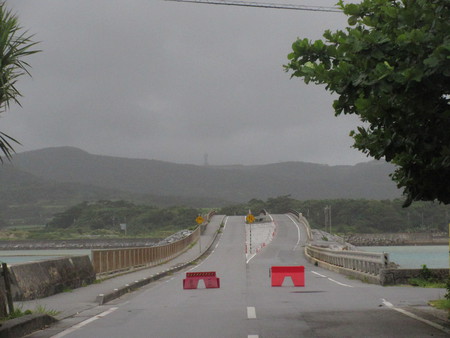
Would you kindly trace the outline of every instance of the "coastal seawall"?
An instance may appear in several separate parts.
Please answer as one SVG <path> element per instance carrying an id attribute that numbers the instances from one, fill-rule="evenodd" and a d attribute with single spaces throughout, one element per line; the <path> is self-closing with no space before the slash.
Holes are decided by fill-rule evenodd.
<path id="1" fill-rule="evenodd" d="M 68 258 L 63 258 L 37 262 L 18 264 L 9 267 L 9 272 L 12 296 L 15 301 L 24 300 L 28 300 L 46 297 L 61 292 L 66 289 L 72 289 L 93 283 L 96 279 L 96 275 L 89 256 L 75 256 Z M 0 288 L 5 288 L 1 280 L 0 282 Z"/>
<path id="2" fill-rule="evenodd" d="M 354 234 L 344 235 L 343 238 L 346 242 L 356 246 L 391 246 L 414 245 L 445 245 L 449 243 L 449 238 L 447 233 L 440 233 L 422 232 L 420 233 L 391 233 L 369 234 Z"/>
<path id="3" fill-rule="evenodd" d="M 116 239 L 85 239 L 63 240 L 0 240 L 0 250 L 36 250 L 45 249 L 49 250 L 54 249 L 96 249 L 117 248 L 140 247 L 150 247 L 155 245 L 162 240 L 161 239 L 155 238 L 146 239 L 124 238 L 120 238 Z"/>

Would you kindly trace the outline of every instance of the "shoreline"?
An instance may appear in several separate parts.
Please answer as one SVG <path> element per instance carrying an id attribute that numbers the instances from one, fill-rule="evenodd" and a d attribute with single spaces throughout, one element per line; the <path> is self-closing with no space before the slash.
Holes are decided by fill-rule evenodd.
<path id="1" fill-rule="evenodd" d="M 428 232 L 426 233 L 423 232 L 419 233 L 391 233 L 369 234 L 350 234 L 342 236 L 344 241 L 358 247 L 371 246 L 413 246 L 448 245 L 449 243 L 449 238 L 447 233 L 434 233 Z"/>

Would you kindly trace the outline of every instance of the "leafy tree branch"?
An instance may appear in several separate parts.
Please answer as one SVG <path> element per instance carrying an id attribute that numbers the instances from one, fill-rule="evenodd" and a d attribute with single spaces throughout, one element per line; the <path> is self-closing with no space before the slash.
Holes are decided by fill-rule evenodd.
<path id="1" fill-rule="evenodd" d="M 339 6 L 348 17 L 348 28 L 334 32 L 328 30 L 323 33 L 324 40 L 311 41 L 299 38 L 292 46 L 292 52 L 288 55 L 289 63 L 284 67 L 294 77 L 301 77 L 307 83 L 325 84 L 327 90 L 338 95 L 333 104 L 335 115 L 348 114 L 357 114 L 363 124 L 349 134 L 354 138 L 354 147 L 371 157 L 394 163 L 398 167 L 391 177 L 406 196 L 405 207 L 418 200 L 437 200 L 446 204 L 450 203 L 450 115 L 450 0 L 365 0 L 358 4 L 346 4 L 340 1 Z"/>

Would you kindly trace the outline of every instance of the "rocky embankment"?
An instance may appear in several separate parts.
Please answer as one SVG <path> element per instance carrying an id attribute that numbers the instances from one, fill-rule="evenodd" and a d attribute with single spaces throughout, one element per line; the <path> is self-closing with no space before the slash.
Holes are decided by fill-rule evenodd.
<path id="1" fill-rule="evenodd" d="M 140 247 L 147 247 L 156 245 L 159 241 L 159 239 L 79 239 L 75 240 L 24 240 L 4 241 L 0 241 L 0 250 L 29 250 L 52 249 L 98 249 L 117 248 Z"/>
<path id="2" fill-rule="evenodd" d="M 429 233 L 393 233 L 371 234 L 352 234 L 343 236 L 344 241 L 356 246 L 391 246 L 414 245 L 448 245 L 449 242 L 448 233 Z"/>
<path id="3" fill-rule="evenodd" d="M 311 229 L 312 237 L 312 243 L 313 245 L 334 250 L 358 250 L 355 246 L 347 242 L 341 237 L 336 235 L 330 234 L 324 231 L 316 229 Z"/>
<path id="4" fill-rule="evenodd" d="M 114 239 L 108 238 L 82 239 L 60 240 L 0 240 L 0 250 L 36 250 L 45 249 L 49 250 L 58 249 L 101 249 L 118 248 L 141 247 L 149 247 L 168 244 L 182 239 L 190 234 L 191 230 L 182 230 L 164 239 L 152 238 L 118 238 Z"/>

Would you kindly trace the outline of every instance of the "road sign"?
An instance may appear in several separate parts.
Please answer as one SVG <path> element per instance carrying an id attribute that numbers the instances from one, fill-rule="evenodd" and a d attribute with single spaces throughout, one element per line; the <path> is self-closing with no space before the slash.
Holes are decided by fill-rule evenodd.
<path id="1" fill-rule="evenodd" d="M 253 223 L 255 220 L 255 219 L 254 215 L 250 214 L 249 213 L 246 217 L 246 221 L 249 223 Z"/>
<path id="2" fill-rule="evenodd" d="M 196 219 L 197 224 L 203 224 L 204 220 L 202 216 L 198 216 Z"/>

